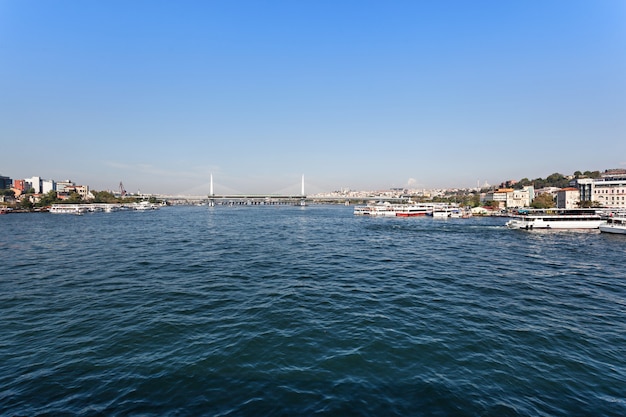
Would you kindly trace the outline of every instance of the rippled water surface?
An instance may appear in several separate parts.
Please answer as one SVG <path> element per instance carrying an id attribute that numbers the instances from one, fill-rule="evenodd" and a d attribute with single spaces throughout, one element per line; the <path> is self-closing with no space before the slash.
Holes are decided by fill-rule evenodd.
<path id="1" fill-rule="evenodd" d="M 169 415 L 176 416 L 303 415 L 522 415 L 626 415 L 626 238 L 591 232 L 557 232 L 531 233 L 504 229 L 504 219 L 481 218 L 440 221 L 429 218 L 356 218 L 348 206 L 311 206 L 307 207 L 173 207 L 147 213 L 125 212 L 83 215 L 19 214 L 0 216 L 0 252 L 3 261 L 0 282 L 0 415 Z"/>

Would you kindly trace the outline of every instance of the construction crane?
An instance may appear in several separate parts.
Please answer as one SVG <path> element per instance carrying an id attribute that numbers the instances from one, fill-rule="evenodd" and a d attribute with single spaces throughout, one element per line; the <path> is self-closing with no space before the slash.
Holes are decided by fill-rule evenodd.
<path id="1" fill-rule="evenodd" d="M 122 181 L 120 181 L 119 188 L 120 196 L 123 197 L 127 194 L 126 190 L 124 188 Z"/>

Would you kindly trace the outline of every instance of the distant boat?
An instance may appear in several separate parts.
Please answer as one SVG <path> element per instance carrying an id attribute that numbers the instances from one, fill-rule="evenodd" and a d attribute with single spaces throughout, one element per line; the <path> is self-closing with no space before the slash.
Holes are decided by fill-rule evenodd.
<path id="1" fill-rule="evenodd" d="M 55 214 L 70 214 L 81 215 L 88 210 L 84 205 L 70 204 L 54 204 L 50 207 L 49 212 Z"/>
<path id="2" fill-rule="evenodd" d="M 458 207 L 454 206 L 444 206 L 440 207 L 436 207 L 432 212 L 433 219 L 441 219 L 469 217 L 470 216 L 465 215 L 464 211 Z"/>
<path id="3" fill-rule="evenodd" d="M 432 205 L 413 204 L 415 205 L 406 205 L 398 208 L 396 212 L 396 217 L 419 217 L 428 215 L 432 213 L 433 209 Z"/>
<path id="4" fill-rule="evenodd" d="M 155 210 L 159 209 L 159 205 L 151 203 L 147 201 L 142 201 L 138 203 L 132 203 L 129 207 L 134 210 L 140 211 Z"/>
<path id="5" fill-rule="evenodd" d="M 412 217 L 425 216 L 432 213 L 434 207 L 430 204 L 393 204 L 386 202 L 387 203 L 371 204 L 364 206 L 355 206 L 354 211 L 354 215 L 360 215 L 376 217 Z"/>
<path id="6" fill-rule="evenodd" d="M 393 205 L 389 203 L 384 203 L 382 204 L 374 204 L 363 206 L 354 206 L 354 215 L 370 216 L 377 217 L 396 217 L 397 208 Z"/>

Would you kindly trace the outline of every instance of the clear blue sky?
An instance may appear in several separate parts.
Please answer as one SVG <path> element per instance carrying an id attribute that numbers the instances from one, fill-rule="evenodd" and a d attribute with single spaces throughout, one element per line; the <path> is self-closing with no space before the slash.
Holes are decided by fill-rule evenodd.
<path id="1" fill-rule="evenodd" d="M 131 192 L 207 194 L 210 174 L 214 174 L 215 192 L 298 192 L 301 174 L 305 174 L 308 193 L 347 188 L 357 189 L 466 187 L 512 179 L 545 177 L 551 173 L 626 168 L 626 0 L 398 1 L 236 1 L 88 1 L 0 0 L 0 174 L 16 178 L 35 176 L 58 180 L 69 179 L 97 190 L 116 189 L 121 179 Z"/>

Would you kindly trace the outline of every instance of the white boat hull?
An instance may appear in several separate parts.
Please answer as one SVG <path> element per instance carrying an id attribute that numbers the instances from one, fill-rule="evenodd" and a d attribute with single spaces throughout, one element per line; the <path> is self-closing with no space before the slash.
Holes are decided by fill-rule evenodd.
<path id="1" fill-rule="evenodd" d="M 573 220 L 571 221 L 538 221 L 528 222 L 516 220 L 511 220 L 506 223 L 506 226 L 510 229 L 522 229 L 526 230 L 545 229 L 563 230 L 572 229 L 598 229 L 604 221 L 600 220 L 582 221 Z"/>
<path id="2" fill-rule="evenodd" d="M 360 215 L 378 217 L 410 217 L 425 216 L 433 211 L 432 210 L 431 206 L 409 205 L 377 204 L 379 205 L 356 206 L 354 210 L 354 215 Z"/>
<path id="3" fill-rule="evenodd" d="M 506 226 L 511 229 L 522 229 L 526 230 L 547 229 L 561 230 L 572 229 L 597 229 L 605 222 L 602 220 L 558 220 L 546 221 L 539 219 L 535 219 L 531 221 L 514 219 L 507 222 Z"/>
<path id="4" fill-rule="evenodd" d="M 626 234 L 626 226 L 619 226 L 605 225 L 601 225 L 599 228 L 601 232 L 617 234 Z"/>
<path id="5" fill-rule="evenodd" d="M 614 217 L 608 219 L 606 223 L 600 226 L 600 231 L 605 233 L 622 234 L 626 234 L 626 217 Z"/>
<path id="6" fill-rule="evenodd" d="M 591 209 L 525 209 L 506 223 L 507 227 L 513 229 L 536 230 L 543 229 L 558 230 L 581 229 L 597 229 L 606 222 L 595 210 Z"/>

